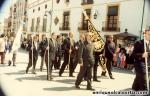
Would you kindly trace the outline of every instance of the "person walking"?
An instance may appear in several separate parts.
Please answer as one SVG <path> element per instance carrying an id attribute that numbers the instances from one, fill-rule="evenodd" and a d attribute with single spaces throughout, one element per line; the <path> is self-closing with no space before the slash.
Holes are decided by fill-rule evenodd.
<path id="1" fill-rule="evenodd" d="M 43 71 L 43 67 L 44 63 L 45 62 L 44 57 L 46 50 L 47 49 L 43 46 L 47 45 L 48 42 L 46 36 L 43 36 L 42 40 L 39 45 L 39 53 L 41 57 L 41 60 L 40 71 Z"/>
<path id="2" fill-rule="evenodd" d="M 104 47 L 105 51 L 105 56 L 107 60 L 106 65 L 110 79 L 114 79 L 114 78 L 112 74 L 112 69 L 113 59 L 115 56 L 115 43 L 113 41 L 113 35 L 112 37 L 111 35 L 107 37 L 107 40 L 105 44 L 105 49 Z"/>
<path id="3" fill-rule="evenodd" d="M 52 69 L 55 61 L 55 57 L 57 48 L 56 36 L 57 37 L 56 33 L 52 33 L 51 36 L 52 37 L 48 39 L 49 41 L 49 42 L 46 46 L 45 62 L 46 63 L 47 71 L 47 80 L 52 80 L 53 79 L 52 76 Z M 48 53 L 49 51 L 49 55 Z"/>
<path id="4" fill-rule="evenodd" d="M 79 62 L 80 66 L 82 66 L 76 80 L 75 85 L 76 88 L 80 89 L 80 88 L 79 86 L 86 74 L 87 87 L 87 90 L 94 90 L 92 87 L 92 80 L 91 82 L 92 74 L 92 70 L 94 63 L 94 53 L 93 55 L 94 51 L 94 46 L 91 39 L 91 35 L 90 33 L 86 33 L 85 38 L 84 44 L 81 44 L 79 48 Z"/>
<path id="5" fill-rule="evenodd" d="M 1 60 L 1 64 L 4 64 L 5 52 L 5 44 L 4 35 L 3 33 L 0 37 L 0 52 Z"/>
<path id="6" fill-rule="evenodd" d="M 73 69 L 73 64 L 74 66 L 73 61 L 75 54 L 75 50 L 74 52 L 75 48 L 75 43 L 73 39 L 73 34 L 71 31 L 69 34 L 69 38 L 66 38 L 63 43 L 64 57 L 64 61 L 61 67 L 59 72 L 59 76 L 63 76 L 62 75 L 67 65 L 69 65 L 69 77 L 74 77 L 73 74 L 74 70 Z"/>
<path id="7" fill-rule="evenodd" d="M 36 74 L 35 71 L 35 69 L 38 57 L 38 48 L 39 50 L 38 37 L 37 36 L 33 36 L 32 40 L 34 41 L 30 41 L 28 45 L 29 55 L 29 61 L 28 65 L 26 69 L 26 73 L 28 73 L 30 67 L 33 66 L 32 74 Z"/>

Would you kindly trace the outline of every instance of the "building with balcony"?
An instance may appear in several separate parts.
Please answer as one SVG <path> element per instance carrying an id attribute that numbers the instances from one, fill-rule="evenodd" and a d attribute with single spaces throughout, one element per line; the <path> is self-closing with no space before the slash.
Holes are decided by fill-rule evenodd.
<path id="1" fill-rule="evenodd" d="M 1 21 L 0 24 L 0 34 L 4 33 L 4 25 Z"/>
<path id="2" fill-rule="evenodd" d="M 16 6 L 16 14 L 15 14 L 17 19 L 16 22 L 16 28 L 19 29 L 21 25 L 23 28 L 22 29 L 24 30 L 22 30 L 24 34 L 25 33 L 27 32 L 27 23 L 28 19 L 27 14 L 27 9 L 28 5 L 27 7 L 28 1 L 29 0 L 17 0 L 16 4 L 15 2 Z"/>
<path id="3" fill-rule="evenodd" d="M 87 32 L 87 20 L 86 22 L 85 17 L 83 14 L 83 10 L 85 10 L 92 23 L 93 23 L 95 27 L 100 33 L 104 37 L 108 35 L 111 35 L 116 34 L 122 32 L 126 29 L 128 29 L 128 32 L 134 34 L 138 36 L 141 36 L 142 30 L 145 29 L 149 28 L 150 24 L 150 1 L 148 0 L 35 0 L 29 1 L 28 10 L 29 19 L 28 26 L 28 32 L 35 33 L 42 33 L 57 32 L 63 35 L 67 35 L 70 31 L 74 33 L 74 39 L 77 41 L 79 38 L 79 34 L 85 32 Z M 46 13 L 48 17 L 44 18 L 44 16 Z"/>

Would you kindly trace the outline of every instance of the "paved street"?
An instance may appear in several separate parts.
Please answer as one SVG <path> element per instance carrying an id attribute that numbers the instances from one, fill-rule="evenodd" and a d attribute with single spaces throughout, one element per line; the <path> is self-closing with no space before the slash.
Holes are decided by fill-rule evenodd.
<path id="1" fill-rule="evenodd" d="M 29 74 L 25 74 L 25 70 L 27 65 L 28 60 L 28 56 L 27 52 L 23 51 L 19 51 L 17 55 L 17 62 L 16 67 L 12 66 L 6 66 L 9 64 L 1 65 L 0 66 L 0 83 L 3 88 L 7 94 L 7 96 L 81 96 L 82 93 L 82 96 L 92 96 L 92 91 L 88 91 L 84 89 L 86 89 L 86 81 L 82 82 L 80 91 L 79 89 L 78 91 L 74 86 L 74 82 L 75 84 L 76 77 L 68 77 L 68 70 L 66 70 L 62 77 L 59 77 L 58 74 L 58 70 L 53 70 L 53 74 L 54 80 L 52 81 L 47 81 L 46 78 L 46 70 L 45 70 L 42 72 L 39 71 L 40 62 L 40 58 L 39 58 L 36 69 L 36 75 L 30 74 L 31 72 L 30 70 Z M 101 77 L 97 78 L 102 81 L 100 82 L 93 82 L 93 89 L 94 87 L 97 91 L 104 90 L 128 90 L 131 88 L 135 75 L 130 71 L 118 69 L 114 68 L 113 72 L 115 79 L 116 80 L 112 80 L 108 78 Z M 77 74 L 79 70 L 79 65 L 76 70 L 74 75 L 77 76 Z M 100 76 L 101 70 L 99 67 L 98 72 L 98 76 Z"/>

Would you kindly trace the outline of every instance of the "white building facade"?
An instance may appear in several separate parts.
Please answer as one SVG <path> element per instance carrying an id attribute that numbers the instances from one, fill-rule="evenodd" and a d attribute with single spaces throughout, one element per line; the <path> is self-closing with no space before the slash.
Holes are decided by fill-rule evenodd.
<path id="1" fill-rule="evenodd" d="M 87 23 L 84 19 L 83 13 L 82 15 L 83 10 L 86 10 L 87 14 L 92 22 L 96 28 L 103 36 L 116 34 L 122 32 L 126 29 L 128 29 L 128 32 L 136 35 L 140 37 L 143 29 L 148 29 L 150 25 L 150 1 L 148 0 L 31 0 L 29 1 L 28 2 L 28 33 L 35 33 L 37 34 L 42 33 L 40 34 L 47 33 L 54 32 L 56 32 L 64 35 L 70 33 L 68 32 L 72 32 L 74 33 L 74 37 L 76 41 L 79 39 L 79 34 L 83 32 L 87 32 Z M 44 16 L 46 12 L 47 16 L 46 19 Z M 49 14 L 47 13 L 50 13 L 45 11 L 50 11 L 51 14 Z"/>

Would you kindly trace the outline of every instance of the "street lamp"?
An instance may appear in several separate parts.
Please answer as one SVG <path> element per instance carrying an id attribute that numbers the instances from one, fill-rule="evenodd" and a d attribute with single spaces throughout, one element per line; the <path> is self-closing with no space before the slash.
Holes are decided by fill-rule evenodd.
<path id="1" fill-rule="evenodd" d="M 96 18 L 97 20 L 98 12 L 96 9 L 94 14 L 93 16 L 95 20 Z"/>
<path id="2" fill-rule="evenodd" d="M 51 17 L 50 18 L 50 33 L 51 35 L 52 23 L 52 10 L 48 11 L 45 11 L 44 18 L 48 17 L 47 16 L 47 12 Z"/>
<path id="3" fill-rule="evenodd" d="M 94 16 L 94 19 L 97 19 L 97 14 L 95 12 L 93 16 Z"/>
<path id="4" fill-rule="evenodd" d="M 47 13 L 50 15 L 52 15 L 52 11 L 51 10 L 49 11 L 45 11 L 45 12 L 44 16 L 47 17 Z"/>

